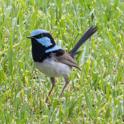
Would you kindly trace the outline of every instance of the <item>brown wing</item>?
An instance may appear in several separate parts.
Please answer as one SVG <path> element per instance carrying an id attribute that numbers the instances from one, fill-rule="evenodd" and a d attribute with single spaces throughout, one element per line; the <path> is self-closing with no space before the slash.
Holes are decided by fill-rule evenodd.
<path id="1" fill-rule="evenodd" d="M 70 67 L 74 67 L 79 69 L 80 71 L 80 69 L 75 61 L 70 55 L 69 53 L 64 52 L 64 53 L 59 55 L 56 53 L 52 53 L 52 56 L 55 57 L 56 61 L 69 65 Z"/>

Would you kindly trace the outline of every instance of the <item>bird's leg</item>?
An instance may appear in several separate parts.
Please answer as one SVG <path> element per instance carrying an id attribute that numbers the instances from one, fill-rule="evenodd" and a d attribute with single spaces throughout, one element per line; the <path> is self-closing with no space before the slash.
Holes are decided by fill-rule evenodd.
<path id="1" fill-rule="evenodd" d="M 52 86 L 50 90 L 46 99 L 46 102 L 48 102 L 49 96 L 50 96 L 53 89 L 55 85 L 55 78 L 53 77 L 50 78 L 52 85 Z"/>
<path id="2" fill-rule="evenodd" d="M 69 82 L 69 80 L 67 76 L 64 77 L 65 83 L 61 92 L 59 97 L 60 97 L 64 94 L 63 93 Z"/>

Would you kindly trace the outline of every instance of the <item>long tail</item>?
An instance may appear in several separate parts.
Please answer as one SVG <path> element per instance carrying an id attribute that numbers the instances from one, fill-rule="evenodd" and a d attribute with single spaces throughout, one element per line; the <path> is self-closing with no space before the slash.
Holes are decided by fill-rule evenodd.
<path id="1" fill-rule="evenodd" d="M 81 38 L 76 44 L 70 52 L 70 54 L 73 58 L 77 52 L 77 51 L 81 46 L 82 44 L 86 42 L 86 40 L 92 36 L 97 30 L 97 29 L 96 25 L 94 28 L 93 26 L 89 28 L 84 34 Z"/>

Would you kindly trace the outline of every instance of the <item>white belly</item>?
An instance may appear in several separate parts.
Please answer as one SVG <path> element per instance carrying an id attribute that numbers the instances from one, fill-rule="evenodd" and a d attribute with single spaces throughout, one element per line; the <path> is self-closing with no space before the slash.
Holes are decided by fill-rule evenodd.
<path id="1" fill-rule="evenodd" d="M 45 74 L 50 77 L 55 77 L 68 75 L 71 71 L 71 69 L 68 65 L 58 62 L 57 62 L 50 58 L 46 59 L 41 63 L 39 62 L 35 62 L 36 66 L 39 70 Z"/>

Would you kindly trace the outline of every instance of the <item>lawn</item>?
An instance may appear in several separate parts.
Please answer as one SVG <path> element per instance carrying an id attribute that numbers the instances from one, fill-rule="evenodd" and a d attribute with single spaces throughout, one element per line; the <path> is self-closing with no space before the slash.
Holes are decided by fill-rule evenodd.
<path id="1" fill-rule="evenodd" d="M 0 0 L 0 124 L 73 124 L 124 124 L 124 4 L 123 0 Z M 50 102 L 49 106 L 44 102 L 51 86 L 50 79 L 36 69 L 32 59 L 31 50 L 31 42 L 25 37 L 29 36 L 32 30 L 39 28 L 47 30 L 52 34 L 57 44 L 61 45 L 66 50 L 70 51 L 86 30 L 93 25 L 97 25 L 98 30 L 80 49 L 79 53 L 76 57 L 77 62 L 82 70 L 80 71 L 74 69 L 69 77 L 70 83 L 62 98 L 58 97 L 61 91 L 64 82 L 63 78 L 58 78 L 54 91 L 50 98 Z"/>

